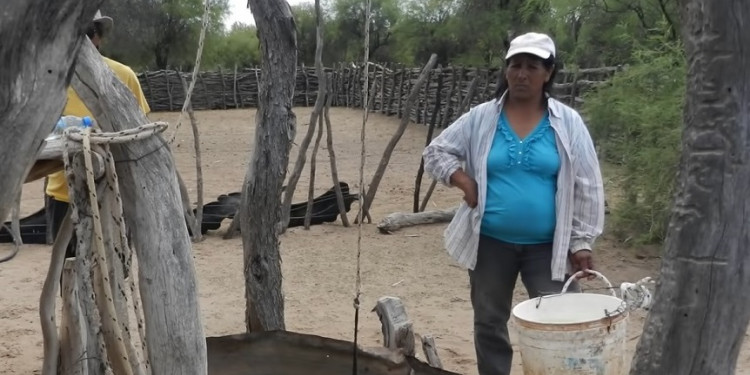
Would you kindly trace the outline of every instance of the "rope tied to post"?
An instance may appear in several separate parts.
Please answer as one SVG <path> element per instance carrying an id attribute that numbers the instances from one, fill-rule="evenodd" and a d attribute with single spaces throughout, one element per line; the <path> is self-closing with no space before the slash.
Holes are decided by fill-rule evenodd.
<path id="1" fill-rule="evenodd" d="M 137 375 L 150 372 L 147 356 L 144 318 L 142 314 L 135 282 L 131 271 L 133 252 L 129 245 L 118 178 L 115 168 L 115 161 L 110 149 L 110 145 L 134 142 L 152 137 L 165 131 L 169 125 L 165 122 L 154 122 L 118 132 L 105 133 L 93 128 L 68 128 L 64 130 L 63 163 L 71 199 L 71 216 L 75 224 L 81 223 L 81 209 L 76 202 L 86 199 L 89 206 L 93 224 L 93 234 L 90 244 L 92 252 L 83 254 L 79 248 L 77 256 L 90 256 L 91 271 L 95 305 L 99 313 L 101 328 L 98 333 L 100 340 L 100 353 L 107 353 L 105 365 L 116 373 Z M 140 361 L 131 340 L 127 311 L 118 311 L 115 301 L 119 296 L 124 306 L 128 306 L 128 297 L 122 284 L 127 279 L 141 344 L 142 361 Z M 81 186 L 73 183 L 76 171 L 70 153 L 75 147 L 75 143 L 80 143 L 85 173 L 85 185 Z M 98 189 L 92 156 L 94 153 L 103 156 L 104 181 L 100 181 Z M 109 269 L 111 265 L 122 266 L 122 273 Z M 105 231 L 112 234 L 108 240 L 105 239 Z M 109 223 L 111 227 L 105 228 L 103 222 Z"/>

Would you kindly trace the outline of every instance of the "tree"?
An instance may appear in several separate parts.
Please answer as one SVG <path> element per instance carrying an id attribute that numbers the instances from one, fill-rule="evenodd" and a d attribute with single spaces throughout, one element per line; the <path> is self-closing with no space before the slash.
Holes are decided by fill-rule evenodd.
<path id="1" fill-rule="evenodd" d="M 279 235 L 281 228 L 281 203 L 279 196 L 286 173 L 291 145 L 296 133 L 296 117 L 292 111 L 296 72 L 297 49 L 295 25 L 290 6 L 283 0 L 249 0 L 248 4 L 252 11 L 258 30 L 262 54 L 261 68 L 263 72 L 259 86 L 259 102 L 256 117 L 256 129 L 255 144 L 242 193 L 242 202 L 240 214 L 244 254 L 244 269 L 246 285 L 246 325 L 248 331 L 284 330 L 284 303 L 282 294 L 281 261 L 279 251 Z"/>
<path id="2" fill-rule="evenodd" d="M 195 58 L 204 9 L 204 0 L 107 0 L 101 11 L 115 19 L 115 26 L 111 36 L 104 41 L 103 53 L 134 67 L 154 66 L 159 69 L 178 66 L 191 68 Z M 228 0 L 213 0 L 211 3 L 209 28 L 207 32 L 207 44 L 224 31 L 223 17 L 228 13 Z"/>
<path id="3" fill-rule="evenodd" d="M 34 163 L 45 136 L 51 132 L 64 107 L 66 89 L 69 84 L 85 25 L 93 18 L 96 8 L 101 4 L 101 0 L 90 1 L 68 0 L 51 2 L 40 0 L 12 0 L 3 3 L 3 10 L 0 15 L 0 61 L 4 61 L 0 76 L 0 104 L 0 129 L 3 135 L 0 139 L 0 168 L 4 177 L 0 180 L 0 219 L 6 219 L 13 200 L 21 189 L 25 176 Z"/>
<path id="4" fill-rule="evenodd" d="M 744 297 L 750 285 L 750 255 L 747 251 L 750 246 L 750 206 L 746 199 L 750 178 L 750 80 L 746 67 L 750 64 L 750 2 L 742 0 L 682 0 L 682 34 L 688 62 L 688 72 L 684 119 L 683 148 L 677 190 L 655 302 L 646 322 L 643 335 L 638 345 L 631 373 L 640 375 L 661 374 L 733 374 L 750 317 L 750 299 Z"/>

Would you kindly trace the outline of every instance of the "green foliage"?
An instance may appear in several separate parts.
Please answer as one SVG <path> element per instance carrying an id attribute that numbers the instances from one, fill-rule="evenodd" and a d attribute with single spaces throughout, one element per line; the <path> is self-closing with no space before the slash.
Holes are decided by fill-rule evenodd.
<path id="1" fill-rule="evenodd" d="M 106 0 L 102 7 L 102 13 L 113 17 L 115 26 L 111 35 L 105 37 L 102 53 L 139 70 L 146 68 L 171 69 L 179 68 L 190 69 L 194 63 L 204 10 L 204 0 Z M 211 0 L 209 11 L 209 25 L 206 36 L 206 45 L 220 37 L 224 29 L 222 20 L 228 12 L 228 0 Z"/>
<path id="2" fill-rule="evenodd" d="M 239 68 L 251 67 L 260 65 L 260 43 L 257 36 L 257 32 L 256 27 L 236 22 L 228 32 L 219 34 L 220 35 L 207 42 L 204 48 L 204 54 L 202 66 L 207 69 L 220 68 L 218 67 L 233 69 L 235 65 Z"/>
<path id="3" fill-rule="evenodd" d="M 615 206 L 613 212 L 615 233 L 623 238 L 632 236 L 638 243 L 661 242 L 666 234 L 680 152 L 682 115 L 686 69 L 684 55 L 680 43 L 666 41 L 662 38 L 652 38 L 646 44 L 635 49 L 632 64 L 623 72 L 616 74 L 609 85 L 588 93 L 582 113 L 587 117 L 592 136 L 595 140 L 605 161 L 621 166 L 622 178 L 620 185 L 624 196 Z"/>

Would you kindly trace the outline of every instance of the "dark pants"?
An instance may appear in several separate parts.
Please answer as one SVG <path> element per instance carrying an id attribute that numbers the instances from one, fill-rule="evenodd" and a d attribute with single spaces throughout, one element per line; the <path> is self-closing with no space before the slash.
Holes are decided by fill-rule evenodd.
<path id="1" fill-rule="evenodd" d="M 53 238 L 56 238 L 63 220 L 70 206 L 67 202 L 59 201 L 47 195 L 47 208 L 50 212 L 49 216 L 53 221 L 47 225 L 48 230 L 52 230 Z M 75 230 L 67 247 L 65 258 L 74 258 L 76 254 L 76 241 Z"/>
<path id="2" fill-rule="evenodd" d="M 513 351 L 510 341 L 507 324 L 511 313 L 513 293 L 519 272 L 530 299 L 531 298 L 560 292 L 565 282 L 551 280 L 552 244 L 526 245 L 518 245 L 503 242 L 481 235 L 478 250 L 478 257 L 475 269 L 469 271 L 471 290 L 471 299 L 474 311 L 474 335 L 479 375 L 510 375 Z M 578 283 L 572 282 L 568 291 L 579 291 Z"/>

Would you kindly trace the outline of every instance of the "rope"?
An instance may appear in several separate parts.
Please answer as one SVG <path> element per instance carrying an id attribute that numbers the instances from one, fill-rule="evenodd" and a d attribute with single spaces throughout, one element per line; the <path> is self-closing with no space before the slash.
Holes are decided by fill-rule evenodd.
<path id="1" fill-rule="evenodd" d="M 184 103 L 173 132 L 169 139 L 168 144 L 170 145 L 174 143 L 178 131 L 181 126 L 183 118 L 191 101 L 192 94 L 200 67 L 206 31 L 209 21 L 210 0 L 205 0 L 204 7 L 204 12 L 202 20 L 202 27 L 200 32 L 197 52 L 190 83 L 187 91 Z"/>
<path id="2" fill-rule="evenodd" d="M 116 255 L 120 257 L 125 272 L 130 272 L 132 261 L 132 252 L 128 243 L 118 179 L 115 169 L 115 161 L 108 145 L 137 141 L 163 132 L 169 125 L 164 122 L 155 122 L 122 131 L 111 133 L 94 132 L 89 128 L 82 131 L 76 128 L 66 129 L 63 134 L 66 139 L 63 155 L 64 166 L 69 182 L 73 175 L 69 154 L 72 142 L 78 142 L 82 144 L 89 203 L 92 211 L 94 234 L 92 242 L 94 259 L 94 288 L 99 296 L 97 305 L 100 311 L 102 327 L 108 330 L 115 338 L 116 351 L 124 357 L 109 359 L 120 363 L 117 367 L 124 373 L 132 373 L 133 369 L 128 362 L 126 354 L 133 355 L 123 336 L 130 342 L 129 329 L 124 321 L 119 322 L 109 279 L 109 272 L 106 259 L 107 255 L 104 239 L 92 159 L 92 144 L 96 146 L 98 152 L 105 155 L 105 173 L 110 190 L 114 197 L 114 204 L 110 203 L 113 210 L 111 214 L 117 226 L 117 238 L 113 239 Z M 148 367 L 145 328 L 135 285 L 132 275 L 128 278 L 140 339 L 144 366 Z M 128 298 L 117 279 L 119 288 L 126 303 Z M 79 217 L 77 205 L 71 204 L 75 217 Z M 78 193 L 72 188 L 73 196 Z"/>
<path id="3" fill-rule="evenodd" d="M 359 317 L 361 288 L 361 253 L 362 231 L 364 211 L 364 198 L 365 194 L 364 181 L 364 169 L 366 157 L 366 148 L 365 144 L 366 136 L 366 125 L 368 117 L 369 87 L 369 35 L 371 15 L 371 0 L 366 0 L 364 34 L 364 76 L 363 99 L 362 103 L 363 109 L 363 117 L 360 140 L 361 144 L 361 150 L 359 172 L 359 179 L 360 193 L 359 195 L 358 230 L 356 264 L 356 277 L 354 305 L 355 311 L 353 349 L 353 362 L 352 375 L 358 374 L 357 354 Z"/>

